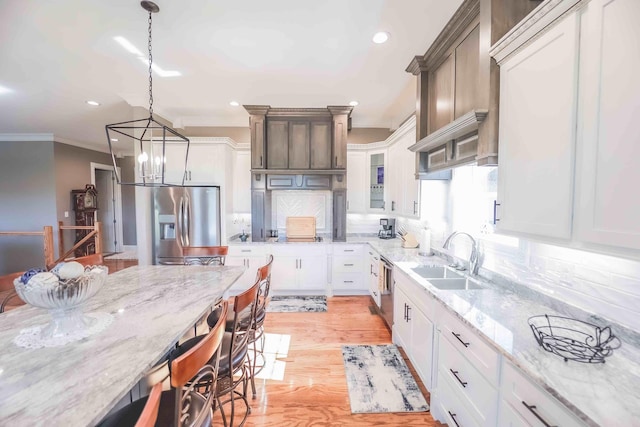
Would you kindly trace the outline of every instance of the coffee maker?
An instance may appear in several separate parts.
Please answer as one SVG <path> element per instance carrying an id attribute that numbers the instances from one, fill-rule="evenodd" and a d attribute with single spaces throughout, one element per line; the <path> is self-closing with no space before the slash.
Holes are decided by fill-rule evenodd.
<path id="1" fill-rule="evenodd" d="M 380 218 L 380 224 L 382 228 L 378 233 L 378 237 L 382 239 L 391 239 L 396 237 L 395 222 L 395 218 Z"/>

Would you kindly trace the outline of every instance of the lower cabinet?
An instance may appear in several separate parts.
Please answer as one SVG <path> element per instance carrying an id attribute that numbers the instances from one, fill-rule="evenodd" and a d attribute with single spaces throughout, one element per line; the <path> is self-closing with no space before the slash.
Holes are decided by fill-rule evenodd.
<path id="1" fill-rule="evenodd" d="M 498 426 L 518 426 L 525 425 L 536 426 L 541 425 L 575 427 L 583 425 L 575 416 L 567 411 L 562 404 L 528 379 L 527 376 L 510 363 L 504 361 L 502 368 L 500 412 Z"/>
<path id="2" fill-rule="evenodd" d="M 244 291 L 254 284 L 258 268 L 266 264 L 267 260 L 267 252 L 264 245 L 257 245 L 251 246 L 247 245 L 229 246 L 229 251 L 225 261 L 225 265 L 232 266 L 244 266 L 246 269 L 242 276 L 235 282 L 229 290 L 231 295 L 236 295 Z"/>
<path id="3" fill-rule="evenodd" d="M 396 269 L 394 273 L 395 280 L 394 299 L 394 312 L 393 341 L 404 349 L 412 364 L 428 390 L 432 390 L 433 344 L 433 338 L 434 324 L 431 318 L 433 311 L 433 299 L 424 292 L 420 292 L 416 285 L 412 283 L 410 279 Z"/>
<path id="4" fill-rule="evenodd" d="M 274 257 L 271 279 L 271 292 L 275 294 L 289 295 L 325 295 L 327 291 L 328 278 L 327 265 L 327 245 L 321 244 L 294 244 L 280 245 L 276 244 L 271 246 L 271 252 Z"/>
<path id="5" fill-rule="evenodd" d="M 332 250 L 331 289 L 333 295 L 357 295 L 368 294 L 369 290 L 369 282 L 364 280 L 370 277 L 365 275 L 365 260 L 364 253 L 365 255 L 364 245 L 333 245 Z"/>
<path id="6" fill-rule="evenodd" d="M 368 254 L 369 265 L 368 286 L 370 295 L 379 309 L 381 305 L 380 281 L 380 257 L 378 253 L 373 249 L 369 248 Z"/>

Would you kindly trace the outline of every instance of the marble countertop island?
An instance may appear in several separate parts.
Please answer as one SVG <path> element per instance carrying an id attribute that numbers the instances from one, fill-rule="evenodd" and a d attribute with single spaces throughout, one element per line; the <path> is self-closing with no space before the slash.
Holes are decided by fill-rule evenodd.
<path id="1" fill-rule="evenodd" d="M 103 287 L 86 305 L 84 311 L 109 313 L 115 318 L 106 330 L 79 341 L 58 347 L 27 349 L 16 346 L 12 341 L 22 329 L 48 323 L 50 317 L 46 310 L 25 305 L 0 316 L 0 425 L 44 425 L 77 426 L 95 425 L 142 377 L 214 303 L 244 272 L 244 267 L 158 266 L 135 266 L 110 275 Z"/>

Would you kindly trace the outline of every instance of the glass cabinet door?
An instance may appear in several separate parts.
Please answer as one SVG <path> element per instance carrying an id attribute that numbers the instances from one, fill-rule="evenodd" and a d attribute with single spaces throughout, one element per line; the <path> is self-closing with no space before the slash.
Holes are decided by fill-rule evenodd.
<path id="1" fill-rule="evenodd" d="M 379 209 L 384 210 L 385 208 L 384 190 L 385 174 L 384 158 L 385 154 L 383 152 L 379 153 L 374 153 L 370 154 L 370 164 L 369 209 Z"/>

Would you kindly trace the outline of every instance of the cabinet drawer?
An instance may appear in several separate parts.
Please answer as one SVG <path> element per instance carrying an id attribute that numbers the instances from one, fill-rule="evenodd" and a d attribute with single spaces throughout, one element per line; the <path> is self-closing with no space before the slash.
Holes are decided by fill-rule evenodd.
<path id="1" fill-rule="evenodd" d="M 393 279 L 396 288 L 400 289 L 407 295 L 411 295 L 411 306 L 417 308 L 430 318 L 434 318 L 435 304 L 434 297 L 419 284 L 417 283 L 398 268 L 396 267 L 393 271 Z"/>
<path id="2" fill-rule="evenodd" d="M 243 257 L 256 256 L 264 256 L 266 253 L 266 249 L 264 245 L 256 245 L 252 246 L 244 245 L 230 245 L 228 248 L 228 256 L 239 256 Z"/>
<path id="3" fill-rule="evenodd" d="M 334 244 L 333 247 L 333 252 L 334 256 L 345 256 L 362 257 L 364 250 L 364 245 L 354 245 Z"/>
<path id="4" fill-rule="evenodd" d="M 442 307 L 440 315 L 441 322 L 439 325 L 440 332 L 447 337 L 454 346 L 474 366 L 487 378 L 492 385 L 497 386 L 498 382 L 500 357 L 496 350 L 494 349 L 479 336 L 479 332 L 475 332 L 447 309 Z"/>
<path id="5" fill-rule="evenodd" d="M 302 258 L 307 257 L 327 257 L 327 245 L 320 243 L 302 243 L 280 244 L 275 244 L 271 245 L 271 252 L 275 256 L 285 256 Z"/>
<path id="6" fill-rule="evenodd" d="M 335 290 L 341 289 L 342 290 L 365 290 L 369 288 L 364 282 L 362 273 L 334 273 L 332 277 L 332 288 Z"/>
<path id="7" fill-rule="evenodd" d="M 439 375 L 447 377 L 458 396 L 463 396 L 466 401 L 468 408 L 473 410 L 475 418 L 479 421 L 481 425 L 495 425 L 496 419 L 498 396 L 497 391 L 460 352 L 454 346 L 446 336 L 440 335 L 439 346 Z"/>
<path id="8" fill-rule="evenodd" d="M 439 375 L 438 379 L 436 403 L 437 408 L 434 408 L 436 413 L 441 413 L 447 425 L 451 427 L 480 427 L 470 414 L 462 402 L 457 396 L 451 384 L 449 384 L 448 380 L 445 376 Z"/>
<path id="9" fill-rule="evenodd" d="M 511 405 L 519 415 L 531 425 L 541 425 L 542 418 L 548 425 L 554 425 L 566 427 L 581 426 L 582 424 L 557 400 L 541 389 L 526 376 L 511 364 L 505 361 L 503 365 L 503 369 L 501 387 L 501 395 L 504 401 Z"/>
<path id="10" fill-rule="evenodd" d="M 363 262 L 362 258 L 352 257 L 344 257 L 340 256 L 338 257 L 334 256 L 332 263 L 333 271 L 336 273 L 362 273 L 363 269 Z"/>

